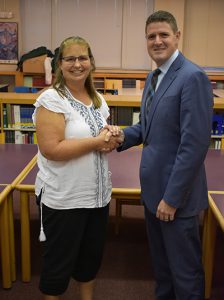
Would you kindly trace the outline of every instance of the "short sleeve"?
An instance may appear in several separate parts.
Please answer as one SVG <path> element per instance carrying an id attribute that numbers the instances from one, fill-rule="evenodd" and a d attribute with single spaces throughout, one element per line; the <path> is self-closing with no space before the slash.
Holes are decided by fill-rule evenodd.
<path id="1" fill-rule="evenodd" d="M 53 112 L 60 113 L 64 114 L 66 120 L 68 119 L 71 113 L 71 108 L 67 100 L 59 95 L 56 90 L 55 90 L 51 88 L 45 91 L 37 98 L 35 104 L 34 102 L 35 109 L 33 115 L 33 121 L 35 125 L 36 119 L 36 109 L 41 106 L 42 106 L 48 110 L 52 111 Z"/>
<path id="2" fill-rule="evenodd" d="M 110 115 L 109 110 L 109 108 L 103 96 L 99 93 L 98 92 L 98 96 L 100 97 L 102 103 L 100 109 L 100 110 L 102 114 L 106 121 Z"/>

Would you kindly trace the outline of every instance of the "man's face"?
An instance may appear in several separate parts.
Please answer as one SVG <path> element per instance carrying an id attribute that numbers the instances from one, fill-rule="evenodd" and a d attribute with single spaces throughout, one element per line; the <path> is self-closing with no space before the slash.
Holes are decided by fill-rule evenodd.
<path id="1" fill-rule="evenodd" d="M 178 47 L 178 44 L 180 36 L 180 32 L 178 30 L 175 34 L 170 26 L 171 25 L 166 22 L 156 22 L 149 24 L 146 29 L 147 51 L 148 49 L 149 56 L 154 60 L 158 67 L 160 66 L 168 60 Z"/>

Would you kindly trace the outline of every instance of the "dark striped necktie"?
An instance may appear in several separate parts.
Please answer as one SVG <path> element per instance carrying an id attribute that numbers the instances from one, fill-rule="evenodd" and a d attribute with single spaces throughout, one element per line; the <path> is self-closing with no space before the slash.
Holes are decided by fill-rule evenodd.
<path id="1" fill-rule="evenodd" d="M 149 112 L 152 101 L 155 91 L 156 86 L 158 79 L 158 77 L 161 72 L 161 70 L 160 69 L 156 69 L 153 73 L 153 75 L 151 79 L 151 84 L 149 88 L 148 94 L 146 100 L 146 112 L 145 116 L 147 117 L 147 116 Z"/>

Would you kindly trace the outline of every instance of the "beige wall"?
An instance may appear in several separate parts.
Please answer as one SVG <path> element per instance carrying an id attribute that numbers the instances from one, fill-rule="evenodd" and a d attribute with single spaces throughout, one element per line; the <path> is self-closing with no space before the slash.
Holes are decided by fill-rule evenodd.
<path id="1" fill-rule="evenodd" d="M 180 30 L 182 34 L 182 38 L 180 42 L 180 50 L 190 59 L 200 65 L 207 66 L 224 66 L 224 55 L 223 22 L 224 0 L 154 0 L 154 10 L 158 10 L 161 9 L 169 11 L 175 15 Z M 21 55 L 22 44 L 21 37 L 20 2 L 20 0 L 0 0 L 0 11 L 4 11 L 4 2 L 6 6 L 5 10 L 14 12 L 14 19 L 0 19 L 3 22 L 7 21 L 18 22 L 19 28 L 19 54 Z M 0 70 L 16 70 L 16 65 L 0 64 Z M 139 32 L 139 27 L 134 26 L 130 29 L 135 30 Z M 139 47 L 139 45 L 130 45 L 130 47 Z M 126 57 L 122 57 L 123 61 L 125 66 L 125 61 Z M 140 46 L 145 48 L 145 45 Z"/>
<path id="2" fill-rule="evenodd" d="M 224 32 L 223 27 L 224 5 L 224 0 L 186 0 L 185 20 L 184 25 L 185 30 L 183 50 L 185 55 L 190 59 L 196 63 L 202 66 L 220 66 L 224 67 Z"/>

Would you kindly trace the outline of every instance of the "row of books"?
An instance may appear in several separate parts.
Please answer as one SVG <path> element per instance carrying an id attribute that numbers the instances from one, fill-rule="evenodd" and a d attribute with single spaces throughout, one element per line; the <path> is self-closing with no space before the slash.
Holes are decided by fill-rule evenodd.
<path id="1" fill-rule="evenodd" d="M 109 120 L 110 124 L 112 124 L 122 126 L 129 126 L 135 124 L 139 121 L 140 108 L 128 107 L 110 107 L 110 116 Z M 214 114 L 213 117 L 213 121 L 211 134 L 220 136 L 224 135 L 224 114 Z"/>
<path id="2" fill-rule="evenodd" d="M 126 78 L 122 79 L 105 79 L 105 82 L 102 80 L 95 79 L 94 82 L 96 90 L 97 89 L 103 89 L 107 90 L 112 89 L 133 88 L 135 88 L 142 89 L 144 86 L 145 80 L 139 80 L 132 78 Z"/>
<path id="3" fill-rule="evenodd" d="M 26 129 L 35 129 L 35 127 L 32 120 L 32 115 L 35 109 L 33 105 L 21 105 L 5 104 L 3 108 L 3 127 L 5 128 Z"/>
<path id="4" fill-rule="evenodd" d="M 5 143 L 23 144 L 37 144 L 36 132 L 25 132 L 17 130 L 7 130 L 9 131 L 5 131 Z"/>
<path id="5" fill-rule="evenodd" d="M 222 139 L 220 138 L 212 138 L 211 141 L 210 148 L 217 150 L 219 150 L 223 148 L 222 145 Z"/>
<path id="6" fill-rule="evenodd" d="M 213 117 L 212 130 L 211 134 L 214 135 L 224 135 L 224 114 L 214 114 Z"/>
<path id="7" fill-rule="evenodd" d="M 137 80 L 133 78 L 126 78 L 122 79 L 122 87 L 125 88 L 136 88 L 136 82 Z"/>
<path id="8" fill-rule="evenodd" d="M 135 124 L 139 121 L 140 108 L 128 107 L 110 107 L 110 111 L 109 124 L 117 125 L 122 126 L 129 126 Z"/>
<path id="9" fill-rule="evenodd" d="M 24 84 L 25 86 L 34 87 L 44 87 L 48 85 L 45 82 L 45 76 L 38 75 L 26 76 L 28 75 L 24 76 Z"/>

